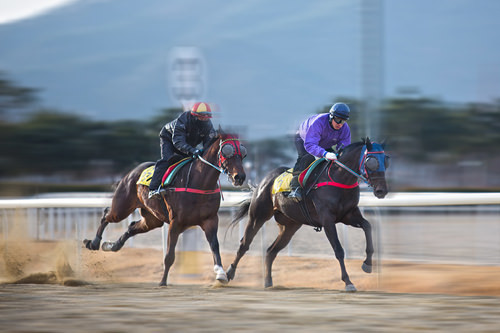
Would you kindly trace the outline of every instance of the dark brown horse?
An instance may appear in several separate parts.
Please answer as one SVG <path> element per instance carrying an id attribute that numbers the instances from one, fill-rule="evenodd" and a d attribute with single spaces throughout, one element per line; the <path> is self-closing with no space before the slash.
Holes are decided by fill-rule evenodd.
<path id="1" fill-rule="evenodd" d="M 115 242 L 109 242 L 103 243 L 103 250 L 119 251 L 129 237 L 161 227 L 165 223 L 169 223 L 168 240 L 168 247 L 164 261 L 164 273 L 159 285 L 166 286 L 168 273 L 175 259 L 175 248 L 180 234 L 190 227 L 195 226 L 200 226 L 204 232 L 213 254 L 215 278 L 223 283 L 228 281 L 222 265 L 217 234 L 218 230 L 218 213 L 221 197 L 218 181 L 221 172 L 226 173 L 235 186 L 241 186 L 246 176 L 242 163 L 246 151 L 236 136 L 220 133 L 200 159 L 195 160 L 181 169 L 161 199 L 154 198 L 148 199 L 149 190 L 148 186 L 137 184 L 143 170 L 153 165 L 153 162 L 146 162 L 141 164 L 126 175 L 119 183 L 112 199 L 111 209 L 106 208 L 94 240 L 83 240 L 86 248 L 98 251 L 104 230 L 109 223 L 116 223 L 125 219 L 138 208 L 143 219 L 132 222 L 125 233 Z"/>
<path id="2" fill-rule="evenodd" d="M 350 280 L 344 264 L 344 251 L 337 235 L 336 223 L 341 222 L 347 225 L 364 229 L 366 240 L 366 258 L 362 267 L 365 272 L 370 273 L 372 269 L 372 255 L 374 251 L 371 232 L 371 225 L 362 215 L 358 206 L 360 195 L 360 190 L 358 184 L 358 178 L 365 179 L 373 189 L 374 195 L 378 198 L 383 198 L 388 193 L 385 178 L 385 170 L 387 166 L 387 157 L 383 149 L 382 145 L 372 142 L 367 138 L 361 142 L 351 144 L 342 151 L 339 156 L 339 163 L 324 161 L 314 170 L 309 178 L 312 181 L 306 184 L 304 202 L 298 203 L 281 192 L 273 193 L 272 189 L 275 179 L 283 173 L 287 168 L 278 168 L 274 170 L 264 178 L 253 193 L 252 198 L 244 202 L 232 223 L 234 224 L 248 214 L 249 218 L 246 229 L 235 258 L 226 273 L 229 280 L 234 278 L 236 269 L 239 262 L 248 249 L 255 235 L 265 222 L 274 216 L 279 228 L 279 235 L 271 246 L 267 249 L 265 287 L 272 287 L 272 264 L 277 255 L 289 242 L 297 230 L 304 224 L 314 226 L 319 230 L 323 228 L 340 264 L 342 275 L 342 279 L 345 283 L 347 291 L 357 291 Z"/>

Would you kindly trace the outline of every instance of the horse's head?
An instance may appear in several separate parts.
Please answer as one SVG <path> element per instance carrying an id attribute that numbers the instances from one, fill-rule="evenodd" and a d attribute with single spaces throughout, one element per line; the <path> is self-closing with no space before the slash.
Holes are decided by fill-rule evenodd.
<path id="1" fill-rule="evenodd" d="M 374 142 L 370 142 L 369 138 L 365 138 L 363 148 L 362 146 L 359 162 L 359 168 L 360 174 L 366 178 L 370 186 L 372 186 L 374 195 L 378 198 L 384 198 L 388 191 L 385 176 L 385 172 L 389 165 L 389 158 L 385 153 L 383 145 Z"/>
<path id="2" fill-rule="evenodd" d="M 226 173 L 231 180 L 234 186 L 241 186 L 246 178 L 246 174 L 243 167 L 243 159 L 247 154 L 246 148 L 241 143 L 237 136 L 228 134 L 221 133 L 220 135 L 218 159 L 219 165 L 223 172 Z"/>

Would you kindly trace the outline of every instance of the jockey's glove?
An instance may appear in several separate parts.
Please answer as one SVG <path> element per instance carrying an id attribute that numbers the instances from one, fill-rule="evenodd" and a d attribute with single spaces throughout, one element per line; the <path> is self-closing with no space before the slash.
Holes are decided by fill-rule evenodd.
<path id="1" fill-rule="evenodd" d="M 324 154 L 324 158 L 328 160 L 335 161 L 333 160 L 337 160 L 337 157 L 335 153 L 329 152 L 325 152 Z"/>

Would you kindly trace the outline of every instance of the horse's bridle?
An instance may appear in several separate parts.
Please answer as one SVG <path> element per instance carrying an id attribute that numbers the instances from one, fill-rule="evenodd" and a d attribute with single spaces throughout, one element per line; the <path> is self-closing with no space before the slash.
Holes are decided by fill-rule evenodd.
<path id="1" fill-rule="evenodd" d="M 226 161 L 235 156 L 241 156 L 242 160 L 246 155 L 246 148 L 241 144 L 239 139 L 235 138 L 229 138 L 231 139 L 222 140 L 219 144 L 219 150 L 217 155 L 218 157 L 218 166 L 216 166 L 206 160 L 200 156 L 199 159 L 206 164 L 211 166 L 220 172 L 224 174 L 228 173 Z"/>
<path id="2" fill-rule="evenodd" d="M 242 160 L 246 157 L 247 152 L 245 147 L 240 143 L 240 139 L 236 138 L 230 138 L 225 140 L 221 140 L 219 145 L 218 160 L 219 167 L 221 168 L 222 172 L 227 174 L 227 165 L 226 161 L 236 156 L 240 156 Z"/>
<path id="3" fill-rule="evenodd" d="M 370 186 L 372 186 L 371 181 L 377 179 L 384 178 L 382 177 L 373 176 L 373 172 L 384 172 L 388 166 L 388 159 L 382 146 L 376 143 L 372 143 L 372 146 L 376 149 L 372 151 L 368 151 L 367 147 L 368 146 L 364 145 L 361 152 L 359 165 L 360 175 L 364 177 L 365 182 Z"/>
<path id="4" fill-rule="evenodd" d="M 337 160 L 331 162 L 336 164 L 356 177 L 362 180 L 370 186 L 372 186 L 371 182 L 373 178 L 374 179 L 382 178 L 384 177 L 375 177 L 371 174 L 374 172 L 384 172 L 388 165 L 388 160 L 383 149 L 381 145 L 375 143 L 371 144 L 378 150 L 372 151 L 368 151 L 366 144 L 363 147 L 360 156 L 359 168 L 360 172 L 359 174 L 354 171 L 339 161 Z"/>

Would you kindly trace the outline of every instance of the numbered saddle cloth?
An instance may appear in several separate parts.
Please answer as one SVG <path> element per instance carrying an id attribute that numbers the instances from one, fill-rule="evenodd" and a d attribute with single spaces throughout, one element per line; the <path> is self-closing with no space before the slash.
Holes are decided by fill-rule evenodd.
<path id="1" fill-rule="evenodd" d="M 192 160 L 192 158 L 188 157 L 175 163 L 169 167 L 165 173 L 162 178 L 162 183 L 164 187 L 168 186 L 173 180 L 175 176 L 182 167 Z M 154 172 L 155 167 L 154 165 L 147 168 L 142 172 L 140 177 L 137 183 L 142 185 L 149 186 Z"/>

